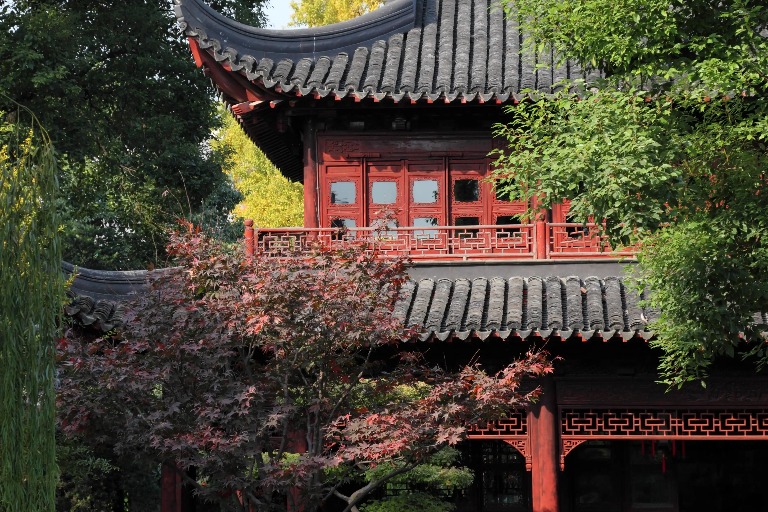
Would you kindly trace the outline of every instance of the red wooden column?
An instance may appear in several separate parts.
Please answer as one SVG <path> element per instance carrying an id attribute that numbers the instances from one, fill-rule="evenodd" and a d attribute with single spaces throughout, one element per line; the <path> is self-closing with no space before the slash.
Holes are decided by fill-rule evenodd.
<path id="1" fill-rule="evenodd" d="M 254 253 L 254 221 L 248 218 L 245 222 L 244 238 L 245 240 L 245 254 L 249 259 L 253 257 Z"/>
<path id="2" fill-rule="evenodd" d="M 306 434 L 301 428 L 289 431 L 288 436 L 286 450 L 290 453 L 305 453 L 308 449 Z M 287 502 L 287 512 L 304 512 L 307 505 L 306 501 L 299 489 L 293 488 L 288 491 Z"/>
<path id="3" fill-rule="evenodd" d="M 533 512 L 558 512 L 558 475 L 559 471 L 558 452 L 558 436 L 557 413 L 554 382 L 551 377 L 545 377 L 540 384 L 543 391 L 539 401 L 531 407 L 528 420 L 529 426 L 532 461 L 532 498 Z"/>
<path id="4" fill-rule="evenodd" d="M 319 227 L 318 210 L 319 212 L 318 177 L 317 155 L 316 140 L 316 128 L 313 120 L 308 120 L 305 125 L 303 136 L 304 154 L 303 162 L 304 166 L 304 175 L 303 179 L 304 191 L 304 228 L 315 228 Z"/>
<path id="5" fill-rule="evenodd" d="M 548 236 L 548 226 L 546 220 L 547 211 L 538 211 L 536 214 L 534 223 L 535 249 L 535 259 L 548 259 L 548 254 L 549 243 Z M 539 201 L 535 196 L 532 201 L 532 208 L 535 210 L 539 208 Z"/>
<path id="6" fill-rule="evenodd" d="M 184 512 L 182 508 L 182 482 L 181 477 L 177 469 L 167 463 L 163 463 L 161 473 L 161 512 Z"/>

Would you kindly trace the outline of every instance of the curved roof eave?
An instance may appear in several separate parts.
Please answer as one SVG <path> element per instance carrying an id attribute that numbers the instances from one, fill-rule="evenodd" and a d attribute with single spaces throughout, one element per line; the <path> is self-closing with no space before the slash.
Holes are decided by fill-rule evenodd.
<path id="1" fill-rule="evenodd" d="M 242 56 L 246 55 L 259 59 L 267 57 L 271 59 L 282 58 L 297 60 L 303 58 L 315 58 L 326 54 L 353 53 L 356 48 L 370 45 L 375 41 L 388 38 L 394 34 L 403 33 L 413 28 L 417 21 L 416 0 L 395 0 L 372 12 L 354 19 L 322 27 L 286 30 L 263 29 L 242 24 L 221 15 L 201 0 L 174 0 L 174 10 L 181 28 L 188 35 L 211 41 L 215 41 L 223 48 L 231 48 Z"/>

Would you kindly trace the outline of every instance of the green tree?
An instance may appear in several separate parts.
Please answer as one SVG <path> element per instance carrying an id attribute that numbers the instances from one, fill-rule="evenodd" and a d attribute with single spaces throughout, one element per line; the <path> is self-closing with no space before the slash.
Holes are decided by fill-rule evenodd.
<path id="1" fill-rule="evenodd" d="M 283 176 L 264 154 L 247 136 L 233 117 L 221 109 L 224 121 L 222 127 L 211 142 L 211 147 L 223 157 L 223 168 L 233 181 L 236 188 L 244 197 L 235 209 L 235 214 L 242 218 L 253 219 L 257 227 L 301 226 L 303 222 L 303 188 L 301 184 L 292 182 Z"/>
<path id="2" fill-rule="evenodd" d="M 292 0 L 290 4 L 293 11 L 290 24 L 296 26 L 302 26 L 315 27 L 345 21 L 360 16 L 381 6 L 382 0 L 302 0 L 296 1 Z"/>
<path id="3" fill-rule="evenodd" d="M 35 117 L 25 109 L 19 107 L 13 111 L 9 121 L 0 124 L 0 271 L 0 512 L 53 511 L 57 474 L 55 458 L 54 363 L 57 319 L 64 297 L 64 284 L 60 273 L 61 253 L 55 204 L 57 185 L 55 176 L 56 162 L 51 142 Z"/>
<path id="4" fill-rule="evenodd" d="M 0 89 L 39 114 L 58 150 L 65 258 L 85 266 L 116 269 L 139 268 L 163 259 L 168 228 L 181 216 L 191 216 L 203 210 L 212 194 L 219 198 L 228 197 L 220 192 L 228 183 L 215 156 L 203 144 L 217 123 L 216 108 L 209 82 L 192 64 L 186 41 L 180 36 L 168 1 L 22 0 L 0 3 Z M 220 0 L 213 6 L 249 24 L 262 23 L 262 0 Z"/>
<path id="5" fill-rule="evenodd" d="M 584 68 L 600 67 L 608 78 L 596 84 L 570 83 L 551 98 L 533 100 L 509 109 L 512 121 L 498 130 L 510 143 L 499 159 L 498 185 L 517 199 L 539 198 L 544 208 L 565 198 L 572 199 L 572 213 L 581 223 L 593 218 L 605 219 L 604 232 L 612 245 L 639 244 L 639 284 L 652 290 L 651 304 L 662 312 L 654 327 L 658 336 L 653 344 L 663 350 L 659 371 L 666 382 L 676 385 L 704 378 L 714 358 L 740 353 L 766 361 L 764 325 L 753 313 L 768 310 L 768 189 L 766 185 L 768 121 L 768 6 L 761 0 L 732 0 L 714 3 L 704 0 L 560 0 L 542 5 L 538 0 L 518 0 L 506 4 L 507 12 L 533 34 L 538 49 L 578 60 Z"/>

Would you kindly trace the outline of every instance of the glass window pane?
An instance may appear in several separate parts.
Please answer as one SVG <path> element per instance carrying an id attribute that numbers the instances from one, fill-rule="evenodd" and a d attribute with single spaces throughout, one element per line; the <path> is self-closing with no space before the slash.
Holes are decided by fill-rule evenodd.
<path id="1" fill-rule="evenodd" d="M 459 226 L 471 226 L 480 224 L 479 217 L 456 217 L 454 221 L 454 225 Z"/>
<path id="2" fill-rule="evenodd" d="M 454 181 L 454 200 L 457 202 L 475 202 L 479 200 L 480 196 L 480 184 L 479 180 L 473 179 L 461 179 Z"/>
<path id="3" fill-rule="evenodd" d="M 353 219 L 336 218 L 331 221 L 331 227 L 336 228 L 356 228 L 356 221 Z"/>
<path id="4" fill-rule="evenodd" d="M 438 199 L 438 184 L 437 180 L 414 180 L 412 186 L 412 195 L 414 203 L 436 203 Z"/>
<path id="5" fill-rule="evenodd" d="M 479 217 L 456 217 L 454 220 L 454 226 L 475 226 L 480 224 Z M 454 235 L 461 239 L 472 238 L 477 237 L 479 233 L 479 229 L 457 229 Z"/>
<path id="6" fill-rule="evenodd" d="M 346 182 L 331 182 L 331 204 L 354 204 L 356 201 L 356 188 L 354 182 L 344 181 Z"/>
<path id="7" fill-rule="evenodd" d="M 418 217 L 413 219 L 413 227 L 420 227 L 437 226 L 438 222 L 437 218 L 431 217 Z"/>
<path id="8" fill-rule="evenodd" d="M 433 217 L 418 217 L 413 219 L 413 227 L 429 227 L 438 225 L 438 219 Z M 438 232 L 437 230 L 414 230 L 414 236 L 418 239 L 433 238 L 437 238 Z"/>
<path id="9" fill-rule="evenodd" d="M 392 204 L 396 202 L 397 196 L 397 183 L 388 181 L 378 181 L 372 183 L 371 192 L 372 204 Z"/>
<path id="10" fill-rule="evenodd" d="M 495 225 L 509 225 L 522 224 L 522 223 L 519 217 L 515 215 L 501 215 L 496 217 Z"/>

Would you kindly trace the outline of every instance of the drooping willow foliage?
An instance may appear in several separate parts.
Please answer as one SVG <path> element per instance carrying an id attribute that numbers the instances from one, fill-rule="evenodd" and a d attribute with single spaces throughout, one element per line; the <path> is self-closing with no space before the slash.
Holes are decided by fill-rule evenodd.
<path id="1" fill-rule="evenodd" d="M 58 235 L 58 222 L 54 204 L 57 187 L 55 172 L 56 162 L 53 148 L 45 131 L 31 112 L 20 107 L 13 112 L 0 114 L 0 512 L 53 512 L 57 477 L 55 458 L 55 342 L 57 331 L 57 316 L 62 307 L 63 281 L 60 270 L 61 252 Z"/>

